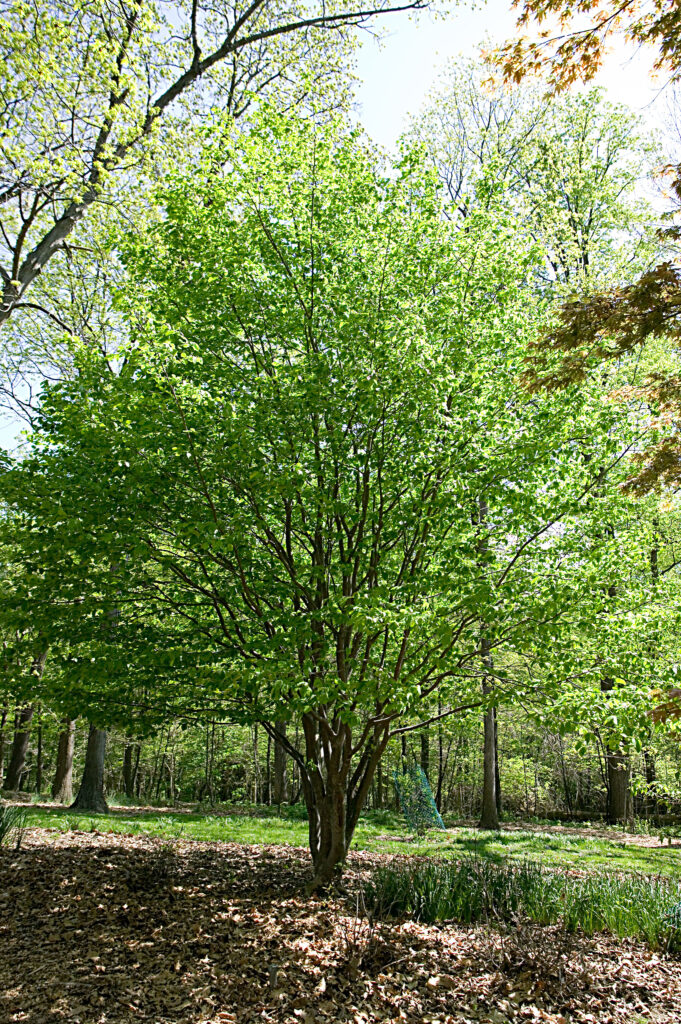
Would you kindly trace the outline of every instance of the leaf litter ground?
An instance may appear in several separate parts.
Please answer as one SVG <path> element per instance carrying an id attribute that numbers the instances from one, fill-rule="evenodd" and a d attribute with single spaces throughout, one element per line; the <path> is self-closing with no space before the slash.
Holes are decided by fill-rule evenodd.
<path id="1" fill-rule="evenodd" d="M 372 925 L 362 910 L 361 881 L 375 865 L 390 858 L 375 854 L 353 854 L 340 891 L 331 896 L 310 898 L 303 895 L 310 868 L 304 851 L 286 847 L 179 841 L 171 844 L 147 837 L 31 829 L 20 852 L 0 850 L 0 1023 L 147 1024 L 308 1024 L 392 1022 L 396 1024 L 504 1024 L 527 1021 L 600 1024 L 677 1024 L 681 1019 L 681 961 L 634 942 L 564 935 L 559 929 L 519 926 L 506 932 L 450 925 L 424 926 L 411 922 Z"/>

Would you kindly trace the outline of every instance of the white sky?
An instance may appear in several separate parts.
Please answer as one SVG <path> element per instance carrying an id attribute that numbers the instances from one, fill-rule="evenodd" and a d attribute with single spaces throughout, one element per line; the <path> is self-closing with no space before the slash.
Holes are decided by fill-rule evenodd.
<path id="1" fill-rule="evenodd" d="M 378 41 L 370 35 L 365 36 L 359 56 L 357 71 L 360 81 L 357 92 L 357 112 L 367 131 L 374 140 L 387 148 L 391 147 L 404 129 L 409 115 L 418 113 L 448 60 L 459 55 L 475 58 L 482 43 L 500 42 L 514 34 L 516 13 L 511 9 L 511 0 L 490 0 L 486 3 L 451 5 L 451 13 L 442 19 L 428 13 L 392 15 L 382 21 L 382 39 Z M 651 57 L 645 53 L 632 54 L 631 50 L 623 45 L 611 56 L 597 82 L 607 89 L 610 99 L 628 104 L 656 125 L 664 119 L 665 97 L 657 98 L 662 83 L 650 78 Z M 21 424 L 0 419 L 0 447 L 13 448 L 23 428 Z"/>
<path id="2" fill-rule="evenodd" d="M 511 0 L 489 0 L 476 6 L 459 4 L 444 18 L 437 18 L 428 12 L 413 15 L 395 14 L 383 20 L 383 38 L 380 42 L 366 36 L 359 55 L 358 74 L 362 84 L 358 87 L 359 115 L 372 139 L 387 147 L 391 147 L 406 125 L 408 115 L 418 113 L 431 87 L 437 80 L 448 60 L 459 55 L 474 59 L 481 44 L 498 43 L 514 36 L 517 13 L 511 7 Z M 659 92 L 660 82 L 652 83 L 650 76 L 651 58 L 643 52 L 632 56 L 633 50 L 623 45 L 610 59 L 596 83 L 606 88 L 611 99 L 625 103 L 648 117 L 654 113 L 647 107 Z"/>

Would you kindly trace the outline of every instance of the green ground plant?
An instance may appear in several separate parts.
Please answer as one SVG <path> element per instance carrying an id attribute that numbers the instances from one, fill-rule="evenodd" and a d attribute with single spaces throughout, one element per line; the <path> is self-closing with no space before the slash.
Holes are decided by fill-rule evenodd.
<path id="1" fill-rule="evenodd" d="M 9 804 L 0 804 L 0 846 L 9 845 L 13 842 L 18 850 L 20 847 L 27 824 L 28 814 L 26 807 Z"/>
<path id="2" fill-rule="evenodd" d="M 450 920 L 466 924 L 510 924 L 525 919 L 542 925 L 561 924 L 569 932 L 581 931 L 588 935 L 606 931 L 620 938 L 640 938 L 654 948 L 675 951 L 681 949 L 678 908 L 681 900 L 681 885 L 669 879 L 639 875 L 624 875 L 600 873 L 577 875 L 548 871 L 534 862 L 496 864 L 482 857 L 467 857 L 457 861 L 391 865 L 377 869 L 366 893 L 367 903 L 378 917 L 410 917 L 425 923 Z"/>

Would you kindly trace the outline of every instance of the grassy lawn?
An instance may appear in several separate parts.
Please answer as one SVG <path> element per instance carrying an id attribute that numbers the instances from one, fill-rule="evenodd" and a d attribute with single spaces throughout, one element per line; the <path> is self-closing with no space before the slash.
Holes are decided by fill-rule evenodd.
<path id="1" fill-rule="evenodd" d="M 498 863 L 511 859 L 532 859 L 550 866 L 591 870 L 606 869 L 681 877 L 681 848 L 677 846 L 639 846 L 606 837 L 589 837 L 571 833 L 517 829 L 492 833 L 482 833 L 473 828 L 453 827 L 444 832 L 431 832 L 424 838 L 413 838 L 398 816 L 386 811 L 370 813 L 363 817 L 353 839 L 353 848 L 378 853 L 456 858 L 466 854 L 475 854 Z M 31 807 L 28 825 L 55 829 L 61 832 L 76 830 L 132 835 L 142 834 L 164 838 L 231 842 L 241 844 L 266 844 L 307 846 L 307 825 L 300 808 L 283 808 L 281 817 L 269 808 L 235 808 L 227 811 L 196 813 L 128 808 L 116 808 L 108 815 L 79 813 L 59 807 Z"/>

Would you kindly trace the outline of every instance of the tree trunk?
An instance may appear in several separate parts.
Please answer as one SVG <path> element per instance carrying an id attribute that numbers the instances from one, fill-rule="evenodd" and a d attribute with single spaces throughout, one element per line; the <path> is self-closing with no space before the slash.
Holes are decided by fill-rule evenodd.
<path id="1" fill-rule="evenodd" d="M 627 815 L 629 788 L 629 758 L 623 750 L 606 750 L 606 758 L 608 778 L 608 800 L 607 815 L 609 823 L 618 823 L 626 821 Z"/>
<path id="2" fill-rule="evenodd" d="M 3 778 L 4 768 L 4 758 L 5 736 L 5 728 L 8 712 L 8 707 L 6 703 L 2 710 L 2 714 L 0 717 L 0 778 Z"/>
<path id="3" fill-rule="evenodd" d="M 24 769 L 30 738 L 30 727 L 34 712 L 34 705 L 27 705 L 20 710 L 16 723 L 9 761 L 5 777 L 4 786 L 6 790 L 14 791 L 19 789 L 21 779 Z"/>
<path id="4" fill-rule="evenodd" d="M 499 746 L 498 745 L 498 716 L 497 709 L 495 706 L 494 711 L 494 747 L 495 769 L 496 800 L 497 812 L 500 817 L 502 810 L 501 785 L 500 778 Z"/>
<path id="5" fill-rule="evenodd" d="M 430 772 L 430 736 L 428 727 L 423 729 L 420 735 L 420 766 L 427 779 L 429 780 Z"/>
<path id="6" fill-rule="evenodd" d="M 67 717 L 64 723 L 64 728 L 59 735 L 58 742 L 56 768 L 55 775 L 51 790 L 53 798 L 63 804 L 70 804 L 73 798 L 72 787 L 72 774 L 76 721 Z"/>
<path id="7" fill-rule="evenodd" d="M 494 739 L 494 708 L 490 707 L 485 714 L 484 721 L 483 789 L 481 818 L 479 827 L 482 829 L 499 830 L 499 820 L 497 806 L 496 753 Z"/>
<path id="8" fill-rule="evenodd" d="M 91 724 L 89 732 L 83 776 L 77 796 L 72 805 L 72 809 L 85 810 L 100 813 L 108 813 L 108 808 L 103 791 L 103 778 L 107 733 Z"/>
<path id="9" fill-rule="evenodd" d="M 286 751 L 280 740 L 277 739 L 275 734 L 274 761 L 274 767 L 272 793 L 272 802 L 278 806 L 286 800 L 287 788 L 287 756 Z M 275 732 L 285 740 L 286 736 L 287 723 L 282 720 L 277 720 L 274 724 Z"/>
<path id="10" fill-rule="evenodd" d="M 629 791 L 629 779 L 630 773 L 628 753 L 620 742 L 609 742 L 606 737 L 604 744 L 607 775 L 607 819 L 609 823 L 626 822 Z M 614 688 L 614 680 L 609 677 L 603 677 L 601 681 L 601 691 L 606 693 Z"/>
<path id="11" fill-rule="evenodd" d="M 498 776 L 497 769 L 496 718 L 494 705 L 490 705 L 484 714 L 483 783 L 482 806 L 481 819 L 479 825 L 480 829 L 498 830 L 499 826 L 497 783 Z M 488 641 L 483 637 L 481 644 L 483 663 L 487 669 L 492 667 Z M 487 697 L 493 692 L 493 684 L 486 674 L 482 682 L 483 695 Z"/>
<path id="12" fill-rule="evenodd" d="M 42 789 L 43 761 L 43 742 L 42 723 L 38 725 L 37 736 L 37 748 L 36 771 L 36 793 L 40 796 Z"/>
<path id="13" fill-rule="evenodd" d="M 656 765 L 654 753 L 645 748 L 643 753 L 646 787 L 646 791 L 644 805 L 646 815 L 655 812 L 657 800 L 656 795 Z"/>
<path id="14" fill-rule="evenodd" d="M 126 741 L 124 748 L 123 759 L 123 784 L 125 796 L 131 799 L 134 795 L 133 764 L 132 758 L 133 748 L 132 743 Z"/>
<path id="15" fill-rule="evenodd" d="M 323 723 L 324 735 L 318 735 L 319 723 L 312 715 L 304 715 L 303 720 L 305 743 L 305 756 L 299 760 L 304 797 L 308 814 L 309 844 L 314 870 L 314 878 L 308 888 L 310 892 L 326 887 L 332 880 L 345 859 L 363 806 L 371 787 L 375 772 L 388 741 L 388 727 L 383 724 L 374 726 L 373 733 L 358 753 L 359 760 L 353 772 L 352 767 L 352 733 L 350 727 L 335 721 L 333 730 Z"/>
<path id="16" fill-rule="evenodd" d="M 442 721 L 438 719 L 438 771 L 437 786 L 435 800 L 437 809 L 441 814 L 442 808 L 442 798 L 444 767 L 444 749 Z M 437 712 L 439 716 L 442 712 L 442 708 L 440 695 L 438 693 L 438 703 Z"/>

